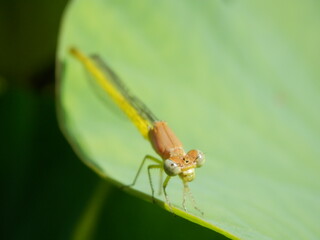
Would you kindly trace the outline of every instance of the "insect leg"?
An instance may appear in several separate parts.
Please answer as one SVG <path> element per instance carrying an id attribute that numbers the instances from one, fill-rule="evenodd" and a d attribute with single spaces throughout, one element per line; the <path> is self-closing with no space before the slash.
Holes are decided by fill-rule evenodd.
<path id="1" fill-rule="evenodd" d="M 191 202 L 194 208 L 199 212 L 200 212 L 201 215 L 204 215 L 203 211 L 200 210 L 197 206 L 194 198 L 191 192 L 187 182 L 184 181 L 183 184 L 184 184 L 183 199 L 183 204 L 182 204 L 185 211 L 187 212 L 186 206 L 185 205 L 186 199 L 186 195 L 189 194 Z"/>
<path id="2" fill-rule="evenodd" d="M 171 204 L 169 200 L 168 195 L 166 191 L 166 188 L 171 177 L 169 176 L 168 175 L 163 183 L 163 190 L 165 197 L 166 202 L 169 206 L 171 212 L 173 213 L 172 205 Z"/>
<path id="3" fill-rule="evenodd" d="M 153 203 L 155 202 L 154 195 L 154 189 L 152 181 L 151 173 L 150 170 L 152 169 L 159 168 L 161 171 L 162 173 L 162 167 L 163 169 L 162 165 L 158 164 L 153 164 L 155 165 L 149 165 L 148 168 L 148 173 L 149 181 L 152 193 L 152 199 Z"/>
<path id="4" fill-rule="evenodd" d="M 140 165 L 138 170 L 132 183 L 126 186 L 126 187 L 130 187 L 134 186 L 139 176 L 144 164 L 147 159 L 151 160 L 159 164 L 160 166 L 162 163 L 162 161 L 150 155 L 146 155 Z"/>
<path id="5" fill-rule="evenodd" d="M 161 184 L 163 181 L 163 166 L 160 170 L 160 177 L 159 184 L 160 182 L 159 186 L 158 195 L 161 195 L 162 193 L 162 188 Z"/>

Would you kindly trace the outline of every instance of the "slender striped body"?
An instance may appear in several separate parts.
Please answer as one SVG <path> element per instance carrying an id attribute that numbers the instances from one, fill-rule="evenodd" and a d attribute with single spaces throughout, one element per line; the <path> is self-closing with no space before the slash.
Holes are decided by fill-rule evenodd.
<path id="1" fill-rule="evenodd" d="M 166 122 L 158 120 L 152 112 L 136 97 L 131 94 L 122 82 L 117 76 L 103 61 L 99 56 L 95 56 L 88 57 L 73 47 L 70 51 L 73 56 L 80 61 L 93 77 L 95 84 L 111 97 L 118 106 L 134 124 L 145 139 L 149 140 L 156 153 L 162 158 L 162 162 L 148 155 L 145 157 L 132 185 L 134 184 L 146 159 L 154 160 L 158 165 L 150 165 L 147 169 L 156 168 L 162 168 L 168 175 L 163 184 L 163 188 L 167 203 L 171 206 L 165 190 L 170 178 L 170 177 L 178 175 L 182 180 L 184 185 L 184 197 L 183 206 L 185 209 L 185 196 L 189 191 L 187 183 L 191 181 L 195 178 L 195 168 L 202 166 L 205 160 L 203 153 L 198 150 L 192 150 L 187 153 L 184 151 L 182 143 L 168 126 Z M 152 195 L 154 191 L 151 184 Z"/>

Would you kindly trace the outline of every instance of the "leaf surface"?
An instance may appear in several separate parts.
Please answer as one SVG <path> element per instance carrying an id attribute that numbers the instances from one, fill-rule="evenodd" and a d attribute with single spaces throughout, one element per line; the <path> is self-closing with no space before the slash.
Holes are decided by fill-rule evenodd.
<path id="1" fill-rule="evenodd" d="M 78 0 L 70 4 L 63 21 L 58 52 L 59 71 L 58 108 L 61 126 L 70 142 L 85 163 L 101 175 L 120 185 L 130 184 L 145 154 L 155 155 L 149 143 L 143 139 L 133 125 L 108 98 L 101 100 L 88 82 L 89 75 L 78 61 L 68 54 L 69 47 L 76 46 L 87 54 L 99 54 L 112 68 L 138 97 L 162 120 L 166 120 L 184 144 L 186 149 L 200 149 L 206 154 L 207 162 L 201 169 L 197 169 L 197 177 L 190 187 L 198 205 L 205 213 L 202 218 L 189 204 L 189 214 L 181 210 L 182 186 L 180 179 L 172 179 L 168 187 L 168 193 L 176 214 L 235 239 L 318 239 L 320 235 L 318 224 L 320 217 L 319 171 L 320 167 L 320 67 L 320 30 L 319 2 L 311 1 L 268 1 L 263 3 L 254 1 L 195 1 L 191 0 L 179 1 L 165 0 L 161 1 L 141 0 L 132 1 L 100 0 Z M 146 168 L 134 188 L 127 191 L 147 200 L 151 200 Z M 166 208 L 163 196 L 157 196 L 158 204 Z M 158 184 L 157 173 L 153 173 L 154 186 Z"/>

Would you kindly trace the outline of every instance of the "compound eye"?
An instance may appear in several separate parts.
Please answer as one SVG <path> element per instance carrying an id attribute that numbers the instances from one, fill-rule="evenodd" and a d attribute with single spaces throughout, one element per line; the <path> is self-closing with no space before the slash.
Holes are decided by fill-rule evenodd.
<path id="1" fill-rule="evenodd" d="M 181 174 L 181 169 L 178 165 L 178 164 L 173 161 L 169 159 L 166 159 L 164 162 L 164 169 L 167 175 L 171 176 L 175 176 L 179 174 L 180 172 Z"/>
<path id="2" fill-rule="evenodd" d="M 205 162 L 205 158 L 204 154 L 200 151 L 198 149 L 198 154 L 196 160 L 196 164 L 197 168 L 201 167 Z"/>

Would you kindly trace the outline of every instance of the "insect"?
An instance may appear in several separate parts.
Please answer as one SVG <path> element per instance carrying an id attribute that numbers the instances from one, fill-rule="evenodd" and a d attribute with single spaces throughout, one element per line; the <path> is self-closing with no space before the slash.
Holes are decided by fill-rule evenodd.
<path id="1" fill-rule="evenodd" d="M 203 214 L 199 208 L 197 208 L 188 186 L 188 182 L 194 181 L 195 175 L 195 168 L 201 167 L 205 161 L 205 156 L 200 150 L 191 150 L 186 153 L 181 142 L 169 127 L 165 121 L 158 120 L 152 112 L 136 97 L 132 95 L 118 77 L 104 62 L 99 56 L 95 55 L 89 57 L 84 54 L 75 48 L 71 48 L 70 53 L 83 64 L 84 67 L 89 71 L 100 88 L 109 95 L 118 106 L 123 111 L 139 130 L 141 134 L 145 139 L 149 140 L 154 150 L 163 159 L 161 160 L 150 155 L 145 156 L 132 183 L 127 186 L 133 186 L 136 182 L 146 160 L 150 160 L 156 163 L 148 166 L 148 173 L 152 194 L 154 200 L 154 189 L 152 183 L 150 170 L 156 168 L 164 171 L 167 175 L 162 184 L 162 187 L 166 201 L 172 212 L 172 207 L 167 194 L 166 189 L 170 179 L 174 176 L 179 176 L 183 183 L 183 200 L 182 204 L 185 211 L 187 211 L 186 206 L 186 198 L 188 193 L 196 210 Z"/>

